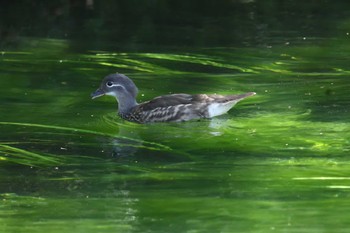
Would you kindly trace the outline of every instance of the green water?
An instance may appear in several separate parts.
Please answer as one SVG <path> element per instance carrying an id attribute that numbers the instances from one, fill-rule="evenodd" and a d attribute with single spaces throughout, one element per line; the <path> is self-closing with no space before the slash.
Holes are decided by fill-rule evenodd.
<path id="1" fill-rule="evenodd" d="M 65 40 L 36 40 L 35 48 L 3 52 L 1 56 L 1 130 L 0 158 L 1 162 L 0 195 L 0 225 L 3 232 L 125 232 L 348 232 L 349 202 L 349 137 L 348 62 L 331 60 L 342 52 L 328 46 L 321 47 L 308 44 L 303 45 L 271 48 L 218 48 L 166 53 L 117 53 L 104 51 L 80 53 L 68 53 Z M 92 101 L 88 95 L 95 90 L 103 76 L 116 71 L 129 75 L 140 88 L 140 102 L 162 94 L 181 92 L 194 93 L 218 93 L 223 94 L 256 91 L 257 95 L 241 102 L 227 114 L 213 119 L 189 122 L 140 125 L 123 121 L 116 116 L 117 105 L 114 99 L 106 97 Z"/>
<path id="2" fill-rule="evenodd" d="M 69 39 L 52 39 L 32 37 L 23 37 L 19 46 L 3 49 L 0 55 L 0 232 L 60 232 L 103 232 L 349 232 L 350 190 L 350 130 L 349 35 L 343 32 L 344 26 L 336 37 L 268 37 L 267 46 L 251 46 L 163 47 L 159 49 L 146 48 L 142 51 L 113 49 L 99 50 L 92 49 L 76 50 Z M 142 102 L 159 95 L 173 93 L 204 93 L 233 94 L 254 91 L 257 95 L 240 102 L 227 114 L 216 118 L 182 123 L 167 123 L 140 125 L 121 120 L 116 114 L 117 102 L 108 96 L 91 101 L 90 94 L 97 88 L 103 76 L 114 72 L 124 73 L 134 80 L 140 91 L 137 101 Z"/>

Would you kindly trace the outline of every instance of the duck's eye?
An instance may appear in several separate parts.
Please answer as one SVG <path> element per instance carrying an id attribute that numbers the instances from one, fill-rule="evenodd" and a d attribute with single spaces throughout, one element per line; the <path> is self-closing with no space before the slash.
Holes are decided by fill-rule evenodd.
<path id="1" fill-rule="evenodd" d="M 109 81 L 106 83 L 107 87 L 112 87 L 113 86 L 113 82 Z"/>

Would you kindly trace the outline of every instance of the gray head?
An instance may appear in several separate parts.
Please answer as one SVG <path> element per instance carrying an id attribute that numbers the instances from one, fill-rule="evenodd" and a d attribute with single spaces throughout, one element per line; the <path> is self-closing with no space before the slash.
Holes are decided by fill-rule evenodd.
<path id="1" fill-rule="evenodd" d="M 111 74 L 105 77 L 102 81 L 99 88 L 94 92 L 91 95 L 92 99 L 94 99 L 104 95 L 109 95 L 117 97 L 117 93 L 120 92 L 124 92 L 128 93 L 134 98 L 136 98 L 138 91 L 138 90 L 134 82 L 125 75 L 116 73 L 117 74 Z"/>
<path id="2" fill-rule="evenodd" d="M 138 93 L 138 89 L 132 80 L 125 75 L 116 73 L 115 74 L 111 74 L 105 77 L 102 81 L 100 87 L 96 91 L 91 94 L 92 99 L 94 99 L 104 95 L 108 95 L 113 96 L 118 100 L 119 106 L 119 111 L 126 111 L 130 108 L 136 105 L 136 97 Z"/>

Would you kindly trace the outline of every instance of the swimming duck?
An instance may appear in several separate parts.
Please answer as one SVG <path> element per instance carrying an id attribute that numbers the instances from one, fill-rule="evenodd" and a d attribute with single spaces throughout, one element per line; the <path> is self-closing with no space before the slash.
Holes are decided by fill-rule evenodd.
<path id="1" fill-rule="evenodd" d="M 176 122 L 185 121 L 202 118 L 210 118 L 221 115 L 227 112 L 238 102 L 248 97 L 257 94 L 254 92 L 249 92 L 244 94 L 223 96 L 214 94 L 210 95 L 204 94 L 197 94 L 193 95 L 189 94 L 171 94 L 157 97 L 149 101 L 138 104 L 136 100 L 138 89 L 132 80 L 125 75 L 117 73 L 106 76 L 103 80 L 99 88 L 91 94 L 92 99 L 94 99 L 104 95 L 109 95 L 115 97 L 118 103 L 118 115 L 122 118 L 129 121 L 139 123 L 162 122 Z"/>

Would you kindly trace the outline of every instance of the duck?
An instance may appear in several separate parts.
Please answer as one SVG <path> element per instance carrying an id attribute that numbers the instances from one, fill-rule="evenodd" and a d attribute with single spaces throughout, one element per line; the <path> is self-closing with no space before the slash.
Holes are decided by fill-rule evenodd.
<path id="1" fill-rule="evenodd" d="M 226 113 L 235 105 L 240 101 L 257 93 L 253 92 L 248 92 L 243 94 L 231 95 L 205 94 L 170 94 L 156 97 L 151 100 L 141 103 L 137 103 L 136 98 L 138 93 L 138 89 L 134 82 L 130 78 L 123 74 L 117 73 L 106 75 L 102 81 L 98 89 L 91 94 L 92 100 L 105 95 L 115 97 L 118 103 L 118 115 L 125 120 L 142 124 L 146 123 L 161 122 L 180 122 L 204 118 L 212 118 Z"/>

